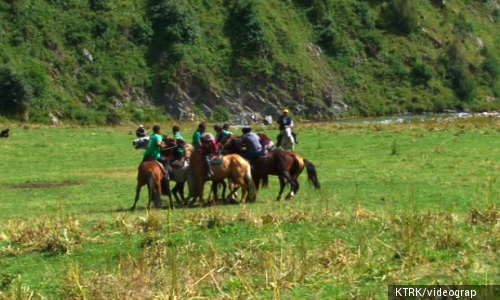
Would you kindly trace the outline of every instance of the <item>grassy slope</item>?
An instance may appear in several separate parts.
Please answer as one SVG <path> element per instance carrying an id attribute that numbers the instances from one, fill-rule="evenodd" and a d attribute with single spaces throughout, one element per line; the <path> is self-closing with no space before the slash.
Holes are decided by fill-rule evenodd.
<path id="1" fill-rule="evenodd" d="M 495 33 L 499 24 L 490 21 L 490 16 L 498 22 L 496 1 L 454 1 L 446 4 L 446 10 L 440 10 L 428 1 L 419 1 L 412 12 L 417 19 L 411 34 L 403 34 L 390 21 L 396 17 L 389 10 L 392 2 L 350 0 L 346 1 L 239 1 L 252 4 L 252 20 L 262 31 L 234 32 L 235 26 L 228 25 L 238 1 L 173 1 L 185 14 L 177 29 L 192 28 L 196 38 L 174 42 L 165 39 L 158 32 L 167 26 L 152 27 L 154 1 L 102 0 L 42 1 L 24 0 L 11 2 L 1 1 L 0 56 L 6 67 L 24 75 L 29 85 L 43 89 L 29 105 L 31 122 L 49 122 L 48 112 L 82 124 L 111 123 L 120 120 L 144 121 L 161 118 L 145 106 L 135 104 L 141 92 L 146 92 L 150 99 L 158 100 L 166 83 L 184 87 L 194 82 L 202 91 L 211 88 L 223 94 L 234 94 L 232 83 L 242 83 L 250 88 L 256 88 L 270 100 L 283 103 L 322 104 L 324 91 L 350 105 L 352 114 L 377 115 L 409 110 L 417 111 L 457 107 L 479 109 L 497 109 L 497 102 L 487 103 L 485 98 L 499 92 L 482 79 L 484 73 L 480 66 L 485 55 L 467 34 L 452 33 L 460 12 L 465 18 L 460 24 L 472 24 L 472 34 L 481 38 L 486 48 L 495 50 L 500 44 L 500 38 Z M 464 44 L 464 58 L 478 92 L 474 99 L 457 101 L 444 62 L 447 44 Z M 425 84 L 415 85 L 412 71 L 417 61 L 428 65 L 430 78 Z M 332 52 L 319 41 L 325 28 L 322 19 L 329 16 L 334 22 L 329 29 L 335 37 L 331 44 L 336 50 Z M 262 40 L 260 50 L 245 50 L 244 45 L 253 36 Z M 420 25 L 444 44 L 437 50 L 430 39 L 421 33 Z M 307 47 L 310 43 L 323 45 L 323 54 L 319 57 Z M 85 48 L 92 53 L 95 62 L 89 62 L 82 53 Z M 92 9 L 89 3 L 103 4 L 107 9 Z M 93 103 L 83 105 L 88 94 Z M 368 47 L 376 49 L 369 55 Z"/>
<path id="2" fill-rule="evenodd" d="M 182 298 L 205 295 L 216 300 L 227 294 L 230 299 L 243 295 L 264 299 L 275 297 L 343 299 L 349 294 L 384 300 L 388 284 L 395 283 L 492 283 L 498 275 L 498 263 L 495 254 L 500 244 L 500 237 L 496 229 L 498 193 L 497 175 L 500 161 L 497 121 L 483 119 L 453 124 L 423 123 L 388 125 L 302 125 L 298 151 L 317 165 L 322 191 L 317 193 L 301 177 L 302 187 L 295 201 L 275 202 L 278 181 L 272 177 L 271 190 L 261 190 L 257 204 L 250 205 L 154 212 L 148 213 L 141 208 L 133 214 L 122 210 L 132 205 L 136 170 L 141 153 L 130 148 L 132 128 L 44 128 L 14 129 L 12 137 L 0 141 L 2 154 L 0 184 L 2 198 L 0 208 L 0 238 L 0 296 L 19 299 L 27 298 L 30 291 L 53 297 L 146 299 L 174 294 Z M 72 180 L 82 184 L 55 188 L 13 188 L 20 184 L 39 184 Z M 189 136 L 194 126 L 185 125 L 184 136 Z M 144 207 L 146 201 L 143 193 L 139 206 Z M 276 131 L 267 131 L 272 137 Z"/>

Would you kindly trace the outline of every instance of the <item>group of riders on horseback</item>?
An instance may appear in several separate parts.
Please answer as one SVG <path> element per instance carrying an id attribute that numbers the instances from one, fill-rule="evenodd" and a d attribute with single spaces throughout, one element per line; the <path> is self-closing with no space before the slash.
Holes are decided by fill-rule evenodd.
<path id="1" fill-rule="evenodd" d="M 163 186 L 170 178 L 171 168 L 182 167 L 188 158 L 185 155 L 185 148 L 186 143 L 180 132 L 180 127 L 174 124 L 172 131 L 175 142 L 175 146 L 172 150 L 172 157 L 167 158 L 161 155 L 161 151 L 165 146 L 159 125 L 155 125 L 152 133 L 149 138 L 149 142 L 142 161 L 141 162 L 155 160 L 161 163 L 165 175 L 162 182 Z M 221 155 L 224 147 L 224 142 L 233 135 L 229 130 L 229 124 L 225 123 L 224 125 L 216 124 L 214 128 L 216 136 L 206 132 L 206 124 L 202 122 L 198 126 L 192 137 L 192 145 L 197 152 L 203 157 L 203 163 L 205 170 L 205 179 L 209 180 L 213 177 L 212 164 L 213 158 Z M 238 144 L 239 149 L 238 154 L 248 160 L 251 164 L 268 151 L 274 149 L 274 144 L 270 138 L 264 134 L 255 134 L 250 126 L 244 126 Z M 283 138 L 284 132 L 287 127 L 293 128 L 294 124 L 287 108 L 278 119 L 280 133 L 277 138 L 278 142 L 277 147 L 279 147 Z M 146 137 L 147 132 L 142 124 L 136 131 L 137 137 L 142 138 Z M 296 143 L 296 135 L 292 130 L 292 134 Z"/>

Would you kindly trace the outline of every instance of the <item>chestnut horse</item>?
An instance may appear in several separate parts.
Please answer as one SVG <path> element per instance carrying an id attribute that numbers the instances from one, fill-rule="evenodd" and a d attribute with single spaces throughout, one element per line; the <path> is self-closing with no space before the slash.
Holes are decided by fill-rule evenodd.
<path id="1" fill-rule="evenodd" d="M 268 187 L 268 175 L 278 176 L 280 183 L 280 189 L 277 200 L 280 200 L 287 181 L 290 183 L 291 187 L 289 194 L 285 198 L 290 199 L 296 195 L 300 186 L 298 179 L 299 176 L 306 167 L 308 175 L 308 180 L 313 184 L 316 189 L 320 189 L 320 184 L 318 180 L 315 166 L 312 163 L 295 152 L 276 149 L 267 153 L 267 154 L 257 160 L 252 162 L 252 175 L 258 191 L 261 179 L 263 187 Z M 239 136 L 228 136 L 222 142 L 224 153 L 238 153 Z"/>
<path id="2" fill-rule="evenodd" d="M 250 202 L 255 202 L 257 197 L 257 191 L 252 178 L 250 164 L 244 159 L 241 156 L 233 154 L 234 155 L 224 155 L 221 164 L 216 165 L 212 165 L 212 170 L 215 174 L 210 180 L 214 182 L 218 182 L 223 181 L 227 178 L 242 189 L 241 203 Z M 191 148 L 186 150 L 186 155 L 191 156 L 191 171 L 198 190 L 198 194 L 202 206 L 206 204 L 203 198 L 204 186 L 206 181 L 205 176 L 205 168 L 202 160 L 202 156 Z M 232 189 L 228 197 L 230 197 L 236 193 L 237 187 Z"/>
<path id="3" fill-rule="evenodd" d="M 162 201 L 161 197 L 162 193 L 162 187 L 161 182 L 164 176 L 163 171 L 158 162 L 154 161 L 145 161 L 141 163 L 138 169 L 137 182 L 135 201 L 133 206 L 132 206 L 131 210 L 135 210 L 136 205 L 139 199 L 141 188 L 145 185 L 147 185 L 149 194 L 148 195 L 148 204 L 147 208 L 149 209 L 152 202 L 154 202 L 155 208 L 162 208 Z M 168 195 L 170 203 L 170 207 L 173 208 L 173 206 L 169 184 L 167 184 L 165 193 Z"/>

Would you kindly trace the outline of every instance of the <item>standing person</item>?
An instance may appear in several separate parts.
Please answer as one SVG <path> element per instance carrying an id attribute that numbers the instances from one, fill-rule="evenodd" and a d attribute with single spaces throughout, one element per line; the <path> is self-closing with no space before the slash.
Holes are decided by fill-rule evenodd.
<path id="1" fill-rule="evenodd" d="M 259 136 L 252 132 L 251 126 L 243 126 L 242 131 L 243 135 L 241 136 L 240 145 L 240 155 L 245 158 L 249 160 L 256 160 L 263 155 L 264 149 L 261 144 L 261 140 Z"/>
<path id="2" fill-rule="evenodd" d="M 147 133 L 143 125 L 140 125 L 138 129 L 136 131 L 136 136 L 139 138 L 146 137 Z"/>
<path id="3" fill-rule="evenodd" d="M 199 153 L 202 154 L 206 172 L 206 179 L 210 179 L 214 174 L 211 167 L 211 157 L 219 151 L 219 148 L 212 134 L 208 133 L 206 133 L 202 135 L 201 139 L 201 143 L 199 149 Z"/>
<path id="4" fill-rule="evenodd" d="M 155 125 L 153 128 L 153 132 L 149 138 L 149 143 L 144 155 L 142 162 L 146 161 L 155 160 L 159 161 L 163 165 L 164 169 L 164 176 L 162 182 L 162 188 L 162 192 L 167 192 L 167 190 L 163 188 L 168 183 L 169 177 L 168 172 L 167 159 L 161 156 L 161 150 L 164 146 L 163 139 L 161 133 L 161 129 L 159 125 Z"/>
<path id="5" fill-rule="evenodd" d="M 224 129 L 223 128 L 220 124 L 216 124 L 215 126 L 214 124 L 214 130 L 217 132 L 216 137 L 216 142 L 219 144 L 221 144 L 224 138 L 225 137 L 232 134 L 230 132 Z"/>
<path id="6" fill-rule="evenodd" d="M 203 122 L 199 124 L 197 130 L 194 132 L 193 137 L 192 145 L 196 151 L 198 149 L 201 143 L 201 138 L 206 129 L 206 124 Z"/>
<path id="7" fill-rule="evenodd" d="M 284 131 L 286 127 L 290 127 L 292 130 L 292 134 L 294 138 L 295 143 L 298 144 L 296 134 L 293 130 L 294 124 L 293 120 L 289 115 L 289 111 L 288 109 L 284 109 L 282 115 L 278 118 L 277 122 L 279 125 L 279 130 L 280 132 L 277 137 L 277 145 L 275 146 L 279 147 L 281 146 L 281 142 L 283 135 L 283 131 Z"/>

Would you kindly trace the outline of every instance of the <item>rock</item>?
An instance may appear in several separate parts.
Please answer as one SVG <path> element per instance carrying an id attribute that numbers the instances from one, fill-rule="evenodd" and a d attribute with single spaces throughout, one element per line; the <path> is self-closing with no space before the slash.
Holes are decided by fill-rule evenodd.
<path id="1" fill-rule="evenodd" d="M 83 55 L 91 62 L 93 62 L 93 57 L 90 51 L 85 48 L 82 51 Z"/>
<path id="2" fill-rule="evenodd" d="M 49 118 L 51 119 L 52 125 L 56 126 L 57 125 L 59 124 L 59 121 L 57 117 L 51 113 L 49 113 Z"/>
<path id="3" fill-rule="evenodd" d="M 484 44 L 482 40 L 482 39 L 476 36 L 475 38 L 475 42 L 479 49 L 483 49 L 484 48 Z"/>
<path id="4" fill-rule="evenodd" d="M 207 105 L 203 104 L 201 104 L 200 107 L 203 112 L 205 115 L 209 115 L 209 117 L 212 113 L 212 109 L 210 109 Z"/>
<path id="5" fill-rule="evenodd" d="M 263 121 L 264 125 L 271 125 L 273 124 L 273 120 L 272 116 L 268 115 L 264 117 Z"/>

